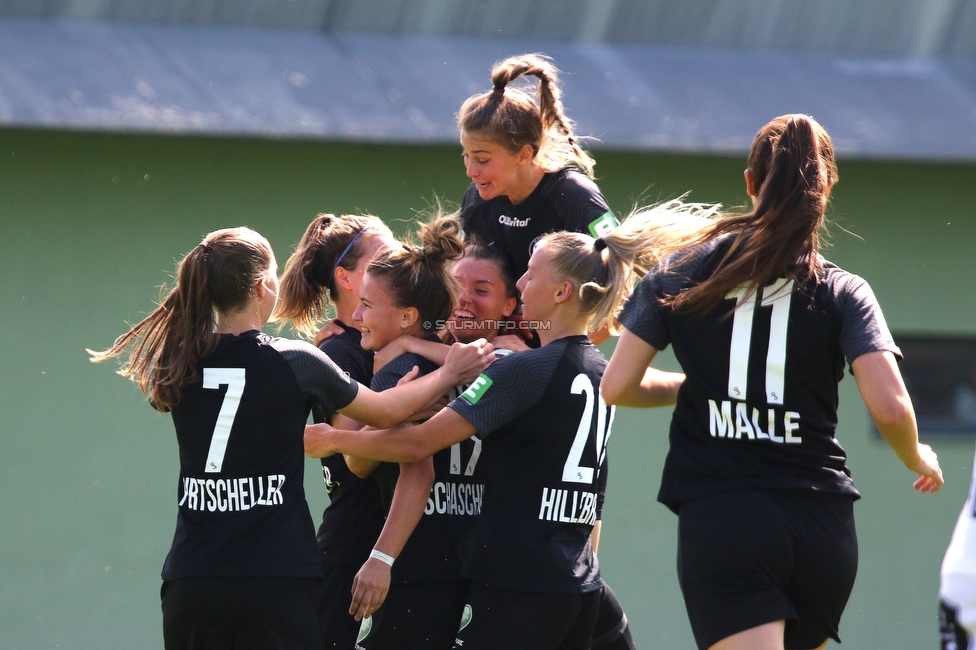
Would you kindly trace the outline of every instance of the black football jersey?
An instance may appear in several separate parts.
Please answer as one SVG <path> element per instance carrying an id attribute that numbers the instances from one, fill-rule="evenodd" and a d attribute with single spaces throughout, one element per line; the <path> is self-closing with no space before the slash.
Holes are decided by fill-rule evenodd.
<path id="1" fill-rule="evenodd" d="M 480 465 L 481 440 L 470 439 L 437 452 L 433 456 L 435 478 L 424 514 L 398 558 L 392 570 L 392 581 L 400 583 L 446 582 L 460 579 L 461 549 L 467 532 L 481 510 L 484 487 Z M 397 381 L 416 365 L 423 376 L 437 369 L 438 365 L 418 355 L 407 353 L 398 357 L 382 368 L 374 377 L 372 388 L 378 391 L 395 386 Z"/>
<path id="2" fill-rule="evenodd" d="M 469 186 L 462 201 L 461 214 L 462 227 L 467 239 L 474 237 L 486 244 L 504 251 L 516 280 L 525 273 L 534 242 L 543 234 L 558 231 L 571 231 L 591 234 L 598 237 L 610 231 L 617 223 L 597 185 L 585 175 L 572 168 L 565 169 L 546 174 L 533 192 L 521 203 L 513 206 L 504 195 L 487 201 L 481 198 L 474 183 Z"/>
<path id="3" fill-rule="evenodd" d="M 606 364 L 605 356 L 583 336 L 569 336 L 537 349 L 520 352 L 494 362 L 450 407 L 474 425 L 483 443 L 480 464 L 485 474 L 484 504 L 466 552 L 463 574 L 473 580 L 501 588 L 540 593 L 580 593 L 600 589 L 599 569 L 589 536 L 597 517 L 603 485 L 601 478 L 614 411 L 603 402 L 598 390 Z"/>
<path id="4" fill-rule="evenodd" d="M 846 453 L 834 436 L 837 423 L 838 387 L 847 364 L 865 352 L 888 350 L 900 357 L 869 285 L 862 279 L 823 260 L 823 276 L 815 285 L 781 278 L 748 295 L 744 288 L 730 292 L 721 308 L 703 316 L 693 316 L 664 307 L 659 300 L 708 277 L 735 237 L 731 234 L 703 245 L 686 261 L 661 267 L 641 280 L 620 316 L 620 323 L 659 351 L 673 343 L 675 355 L 687 377 L 680 389 L 670 428 L 670 446 L 658 499 L 676 511 L 682 501 L 729 489 L 746 488 L 810 489 L 858 496 L 846 464 Z"/>
<path id="5" fill-rule="evenodd" d="M 355 398 L 359 385 L 351 380 L 322 352 L 308 343 L 270 337 L 256 330 L 237 335 L 222 335 L 214 351 L 198 364 L 199 380 L 186 386 L 172 410 L 179 446 L 181 471 L 178 489 L 178 518 L 173 543 L 161 573 L 164 580 L 188 577 L 279 576 L 316 577 L 322 574 L 316 550 L 314 528 L 304 494 L 304 428 L 313 403 L 328 411 L 340 410 Z"/>
<path id="6" fill-rule="evenodd" d="M 324 511 L 317 535 L 317 544 L 324 564 L 358 567 L 366 561 L 384 525 L 398 472 L 397 464 L 382 463 L 368 478 L 360 478 L 349 470 L 341 453 L 321 459 L 323 477 L 330 499 L 330 504 Z M 318 347 L 354 380 L 369 387 L 373 374 L 373 352 L 361 349 L 361 331 L 335 320 L 344 331 L 321 342 Z M 333 413 L 324 413 L 317 407 L 312 410 L 315 422 L 329 422 Z"/>

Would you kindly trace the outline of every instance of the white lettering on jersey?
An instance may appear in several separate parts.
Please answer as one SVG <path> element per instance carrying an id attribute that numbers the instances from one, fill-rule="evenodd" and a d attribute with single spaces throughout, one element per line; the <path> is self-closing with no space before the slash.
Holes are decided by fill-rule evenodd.
<path id="1" fill-rule="evenodd" d="M 802 444 L 802 437 L 793 433 L 800 428 L 800 413 L 793 411 L 786 411 L 778 414 L 776 408 L 767 408 L 766 431 L 760 426 L 760 410 L 753 407 L 750 420 L 747 403 L 725 400 L 719 403 L 709 398 L 709 432 L 712 437 L 757 440 L 769 440 L 777 443 Z M 782 422 L 782 435 L 777 435 L 777 421 Z M 733 403 L 735 415 L 733 420 Z"/>
<path id="2" fill-rule="evenodd" d="M 432 486 L 430 494 L 425 510 L 425 515 L 434 515 L 432 514 L 455 516 L 475 516 L 480 514 L 483 500 L 484 484 L 476 483 L 465 483 L 443 482 L 439 481 Z"/>
<path id="3" fill-rule="evenodd" d="M 592 492 L 544 487 L 540 503 L 539 519 L 564 523 L 577 523 L 585 525 L 594 525 L 596 518 L 597 494 Z"/>
<path id="4" fill-rule="evenodd" d="M 532 217 L 524 219 L 515 218 L 505 215 L 499 215 L 498 221 L 500 224 L 511 227 L 527 227 Z"/>
<path id="5" fill-rule="evenodd" d="M 231 512 L 248 510 L 256 506 L 269 506 L 280 505 L 284 502 L 281 488 L 285 481 L 285 475 L 276 475 L 219 479 L 208 479 L 184 477 L 182 485 L 182 496 L 179 502 L 179 507 L 185 507 L 189 510 Z"/>

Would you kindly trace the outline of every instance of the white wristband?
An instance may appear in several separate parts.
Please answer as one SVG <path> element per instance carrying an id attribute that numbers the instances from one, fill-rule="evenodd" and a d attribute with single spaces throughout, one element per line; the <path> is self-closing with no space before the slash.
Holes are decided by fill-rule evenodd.
<path id="1" fill-rule="evenodd" d="M 380 551 L 375 549 L 373 549 L 368 557 L 381 561 L 391 567 L 394 565 L 395 558 Z"/>

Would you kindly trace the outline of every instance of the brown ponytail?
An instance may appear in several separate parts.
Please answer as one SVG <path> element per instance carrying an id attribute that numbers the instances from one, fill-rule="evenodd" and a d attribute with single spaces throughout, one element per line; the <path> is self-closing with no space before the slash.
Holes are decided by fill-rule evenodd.
<path id="1" fill-rule="evenodd" d="M 667 300 L 675 308 L 683 308 L 695 313 L 705 313 L 717 307 L 733 289 L 745 284 L 747 291 L 755 291 L 773 279 L 783 277 L 800 282 L 817 282 L 822 269 L 819 257 L 819 234 L 831 188 L 838 179 L 832 144 L 826 131 L 813 118 L 803 115 L 785 115 L 775 119 L 763 127 L 756 136 L 749 158 L 757 199 L 754 209 L 747 214 L 720 219 L 700 236 L 695 243 L 705 242 L 730 233 L 735 239 L 710 277 L 699 284 Z M 683 253 L 674 263 L 679 266 L 687 256 Z"/>
<path id="2" fill-rule="evenodd" d="M 352 271 L 367 250 L 365 234 L 376 234 L 393 240 L 393 235 L 388 226 L 379 218 L 371 215 L 344 215 L 320 214 L 308 226 L 297 248 L 286 263 L 280 283 L 279 299 L 273 317 L 282 321 L 290 321 L 298 332 L 307 336 L 315 335 L 317 321 L 327 317 L 327 309 L 330 299 L 335 300 L 337 293 L 334 274 L 336 268 L 340 267 Z"/>
<path id="3" fill-rule="evenodd" d="M 460 259 L 465 252 L 456 215 L 445 215 L 439 212 L 436 216 L 421 226 L 419 245 L 408 241 L 379 255 L 370 262 L 367 271 L 372 277 L 382 278 L 393 296 L 395 306 L 399 308 L 413 307 L 418 310 L 420 324 L 425 332 L 430 333 L 435 331 L 449 319 L 459 292 L 459 283 L 449 271 L 449 262 Z"/>
<path id="4" fill-rule="evenodd" d="M 155 311 L 117 339 L 109 350 L 99 352 L 88 350 L 92 362 L 99 362 L 121 355 L 129 348 L 129 357 L 118 372 L 132 379 L 159 411 L 167 412 L 177 402 L 183 387 L 197 379 L 197 363 L 211 352 L 216 343 L 214 312 L 233 313 L 246 305 L 256 285 L 268 276 L 274 258 L 268 241 L 255 231 L 243 227 L 216 231 L 207 235 L 204 240 L 185 256 L 177 267 L 177 283 Z"/>
<path id="5" fill-rule="evenodd" d="M 558 82 L 558 70 L 547 56 L 540 54 L 525 54 L 506 59 L 493 66 L 491 75 L 493 87 L 492 91 L 472 96 L 463 103 L 458 115 L 458 126 L 463 131 L 484 135 L 514 153 L 526 145 L 530 145 L 540 164 L 548 172 L 572 165 L 592 178 L 595 161 L 579 146 L 574 123 L 565 114 Z M 538 103 L 523 90 L 508 86 L 522 76 L 538 77 Z"/>

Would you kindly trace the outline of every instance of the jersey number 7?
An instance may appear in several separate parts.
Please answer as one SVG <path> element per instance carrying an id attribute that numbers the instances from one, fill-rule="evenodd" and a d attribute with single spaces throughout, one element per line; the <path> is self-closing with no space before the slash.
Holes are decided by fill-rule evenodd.
<path id="1" fill-rule="evenodd" d="M 203 388 L 219 390 L 221 386 L 227 386 L 213 431 L 205 469 L 205 473 L 220 473 L 225 455 L 230 434 L 245 386 L 245 368 L 204 368 L 203 375 Z"/>

